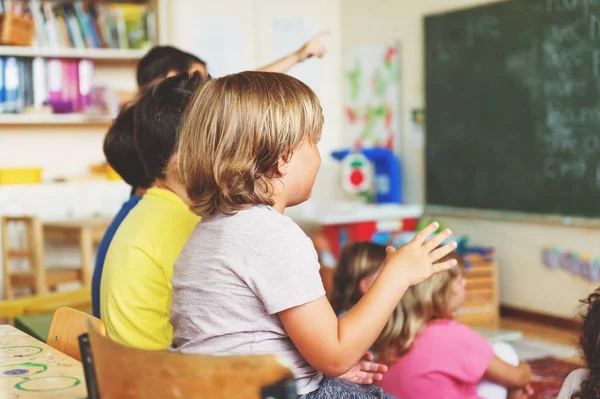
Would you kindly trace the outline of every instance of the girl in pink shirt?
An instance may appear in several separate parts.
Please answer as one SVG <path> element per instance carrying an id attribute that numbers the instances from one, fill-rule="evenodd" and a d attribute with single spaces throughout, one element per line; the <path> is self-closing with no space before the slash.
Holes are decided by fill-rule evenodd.
<path id="1" fill-rule="evenodd" d="M 526 398 L 531 391 L 528 387 L 531 371 L 526 363 L 519 364 L 513 349 L 505 344 L 499 344 L 498 353 L 483 337 L 468 327 L 451 319 L 464 301 L 466 280 L 463 275 L 464 261 L 456 252 L 446 256 L 457 261 L 459 266 L 409 289 L 394 312 L 374 346 L 379 361 L 389 364 L 389 371 L 379 385 L 388 393 L 404 399 L 467 399 Z"/>

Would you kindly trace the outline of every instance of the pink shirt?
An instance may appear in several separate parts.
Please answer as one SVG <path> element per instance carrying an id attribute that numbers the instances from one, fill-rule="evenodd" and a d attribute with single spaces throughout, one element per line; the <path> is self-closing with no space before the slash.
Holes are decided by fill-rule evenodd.
<path id="1" fill-rule="evenodd" d="M 442 320 L 430 324 L 418 335 L 408 353 L 391 365 L 383 380 L 379 384 L 385 391 L 402 399 L 472 399 L 479 398 L 476 391 L 476 384 L 481 380 L 491 361 L 494 356 L 494 352 L 490 344 L 480 335 L 463 324 L 448 320 Z"/>

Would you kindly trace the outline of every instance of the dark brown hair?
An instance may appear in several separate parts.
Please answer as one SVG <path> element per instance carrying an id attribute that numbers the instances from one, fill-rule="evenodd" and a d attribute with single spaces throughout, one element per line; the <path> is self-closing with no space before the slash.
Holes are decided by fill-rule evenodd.
<path id="1" fill-rule="evenodd" d="M 166 178 L 166 168 L 171 157 L 175 152 L 178 139 L 179 126 L 188 102 L 194 91 L 200 86 L 204 79 L 198 73 L 190 76 L 187 72 L 176 76 L 165 79 L 151 88 L 147 89 L 136 105 L 135 118 L 135 143 L 142 163 L 148 176 L 154 179 Z"/>
<path id="2" fill-rule="evenodd" d="M 600 287 L 585 299 L 580 302 L 586 306 L 582 316 L 584 320 L 580 341 L 580 345 L 589 373 L 587 377 L 582 381 L 580 390 L 572 395 L 570 399 L 595 399 L 600 398 L 600 300 Z"/>
<path id="3" fill-rule="evenodd" d="M 136 147 L 134 137 L 134 125 L 135 105 L 131 105 L 121 111 L 110 127 L 104 139 L 103 149 L 108 163 L 122 178 L 126 182 L 135 189 L 140 188 L 147 188 L 151 186 L 154 179 L 147 174 Z"/>

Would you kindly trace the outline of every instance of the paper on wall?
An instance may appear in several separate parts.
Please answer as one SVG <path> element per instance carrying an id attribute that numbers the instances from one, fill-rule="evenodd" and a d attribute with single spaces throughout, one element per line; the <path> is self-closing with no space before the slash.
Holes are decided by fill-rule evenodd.
<path id="1" fill-rule="evenodd" d="M 286 17 L 271 17 L 271 23 L 273 40 L 272 45 L 272 60 L 277 60 L 299 49 L 304 43 L 317 34 L 317 23 L 316 18 L 312 17 L 308 18 Z M 318 67 L 316 59 L 308 59 L 292 68 L 289 74 L 300 80 L 316 91 L 318 83 Z"/>
<path id="2" fill-rule="evenodd" d="M 192 52 L 207 63 L 208 72 L 214 77 L 219 77 L 238 72 L 243 71 L 242 52 L 242 38 L 240 17 L 232 16 L 201 16 L 193 18 L 195 22 L 191 28 Z"/>
<path id="3" fill-rule="evenodd" d="M 381 43 L 365 44 L 344 49 L 343 69 L 344 85 L 344 106 L 346 139 L 347 145 L 359 147 L 370 147 L 375 146 L 393 149 L 399 154 L 401 149 L 400 137 L 402 132 L 401 107 L 402 76 L 401 71 L 401 47 L 398 41 L 386 41 Z"/>
<path id="4" fill-rule="evenodd" d="M 416 108 L 411 111 L 411 140 L 413 147 L 418 148 L 423 148 L 425 144 L 425 110 Z"/>

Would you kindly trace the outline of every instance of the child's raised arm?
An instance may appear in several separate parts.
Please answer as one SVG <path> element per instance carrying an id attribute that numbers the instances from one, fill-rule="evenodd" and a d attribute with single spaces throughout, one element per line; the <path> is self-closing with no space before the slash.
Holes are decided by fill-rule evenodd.
<path id="1" fill-rule="evenodd" d="M 338 320 L 328 300 L 324 296 L 313 302 L 279 312 L 279 316 L 286 331 L 304 358 L 316 369 L 329 376 L 337 377 L 349 370 L 364 354 L 377 338 L 400 299 L 409 287 L 418 284 L 435 274 L 451 268 L 456 264 L 454 260 L 439 264 L 433 264 L 438 260 L 456 248 L 456 242 L 451 242 L 442 247 L 438 246 L 451 236 L 449 229 L 427 240 L 437 229 L 439 224 L 433 223 L 418 233 L 410 243 L 396 250 L 388 247 L 388 253 L 381 271 L 373 285 L 358 303 L 344 316 Z"/>
<path id="2" fill-rule="evenodd" d="M 324 40 L 324 38 L 330 34 L 327 30 L 320 32 L 308 41 L 298 50 L 272 63 L 258 69 L 257 71 L 286 73 L 295 65 L 304 61 L 309 58 L 314 57 L 322 58 L 327 50 Z"/>

